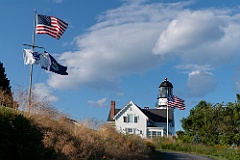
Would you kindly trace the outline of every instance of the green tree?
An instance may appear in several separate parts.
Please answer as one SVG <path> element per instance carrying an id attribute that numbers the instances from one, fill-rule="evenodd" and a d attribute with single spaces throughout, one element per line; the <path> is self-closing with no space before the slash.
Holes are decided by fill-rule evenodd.
<path id="1" fill-rule="evenodd" d="M 220 105 L 213 105 L 204 101 L 200 101 L 198 105 L 197 105 L 190 111 L 190 115 L 186 118 L 181 119 L 183 129 L 188 132 L 186 133 L 191 136 L 193 142 L 198 136 L 198 138 L 202 140 L 200 141 L 206 144 L 218 144 L 219 142 L 219 109 L 222 109 L 218 107 Z"/>
<path id="2" fill-rule="evenodd" d="M 11 107 L 13 108 L 14 104 L 13 106 L 13 98 L 11 90 L 10 81 L 7 77 L 5 73 L 5 69 L 3 65 L 4 64 L 0 62 L 0 97 L 1 105 Z"/>
<path id="3" fill-rule="evenodd" d="M 232 145 L 234 144 L 238 146 L 240 145 L 240 94 L 236 94 L 237 102 L 230 102 L 226 105 L 223 103 L 213 105 L 204 101 L 200 101 L 194 108 L 190 110 L 190 114 L 188 117 L 181 120 L 182 124 L 182 128 L 184 129 L 184 134 L 181 133 L 180 139 L 183 141 L 191 142 L 197 136 L 203 143 L 212 145 L 216 144 L 227 145 Z"/>
<path id="4" fill-rule="evenodd" d="M 237 103 L 228 103 L 228 104 L 223 110 L 220 116 L 222 117 L 221 124 L 221 128 L 220 128 L 222 139 L 221 137 L 221 141 L 222 141 L 226 143 L 231 144 L 240 145 L 240 133 L 239 135 L 240 129 L 240 104 L 239 99 Z M 238 94 L 237 97 L 238 99 Z"/>

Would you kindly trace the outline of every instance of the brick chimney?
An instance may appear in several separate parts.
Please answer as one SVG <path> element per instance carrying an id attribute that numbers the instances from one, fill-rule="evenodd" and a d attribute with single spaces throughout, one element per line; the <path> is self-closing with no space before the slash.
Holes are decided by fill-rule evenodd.
<path id="1" fill-rule="evenodd" d="M 115 113 L 115 101 L 111 101 L 110 115 L 110 119 L 112 119 L 114 117 Z"/>

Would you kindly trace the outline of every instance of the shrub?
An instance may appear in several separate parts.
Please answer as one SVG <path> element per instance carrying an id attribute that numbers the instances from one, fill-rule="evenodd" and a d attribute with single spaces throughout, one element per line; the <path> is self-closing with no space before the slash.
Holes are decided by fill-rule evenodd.
<path id="1" fill-rule="evenodd" d="M 33 159 L 37 160 L 40 159 L 53 158 L 54 156 L 54 151 L 48 148 L 45 148 L 42 142 L 42 137 L 43 133 L 41 131 L 38 126 L 37 126 L 28 119 L 23 116 L 24 115 L 19 114 L 15 114 L 11 112 L 12 111 L 7 108 L 1 108 L 0 113 L 0 135 L 1 139 L 0 144 L 0 159 L 17 159 L 22 160 L 20 159 L 28 160 Z"/>

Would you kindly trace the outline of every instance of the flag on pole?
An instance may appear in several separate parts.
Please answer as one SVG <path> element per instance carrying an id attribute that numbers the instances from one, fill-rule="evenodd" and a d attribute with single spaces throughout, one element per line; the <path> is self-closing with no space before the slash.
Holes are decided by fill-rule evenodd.
<path id="1" fill-rule="evenodd" d="M 43 54 L 33 50 L 27 49 L 23 49 L 24 57 L 24 63 L 25 65 L 30 64 L 37 64 L 41 66 L 41 68 L 46 69 L 46 70 L 54 72 L 58 74 L 64 75 L 68 75 L 67 71 L 67 67 L 65 66 L 60 65 L 50 54 L 46 52 L 44 53 Z"/>
<path id="2" fill-rule="evenodd" d="M 174 97 L 170 91 L 169 89 L 167 97 L 168 102 L 169 101 L 174 101 Z"/>
<path id="3" fill-rule="evenodd" d="M 30 49 L 23 49 L 24 63 L 25 65 L 32 64 L 36 64 L 40 65 L 43 69 L 44 68 L 48 67 L 49 64 L 49 60 L 47 59 L 50 59 L 37 51 Z"/>
<path id="4" fill-rule="evenodd" d="M 172 97 L 174 98 L 174 101 L 170 101 L 166 102 L 169 104 L 167 105 L 173 108 L 177 108 L 181 110 L 185 110 L 186 108 L 184 103 L 185 101 L 180 98 L 176 96 Z"/>
<path id="5" fill-rule="evenodd" d="M 45 52 L 43 55 L 48 58 L 48 67 L 42 67 L 45 69 L 56 73 L 62 75 L 68 75 L 67 71 L 67 67 L 65 66 L 60 65 L 49 53 Z"/>
<path id="6" fill-rule="evenodd" d="M 47 34 L 57 39 L 61 39 L 60 38 L 65 31 L 68 26 L 68 24 L 60 19 L 56 18 L 57 17 L 43 15 L 39 14 L 37 14 L 36 19 L 36 34 Z"/>
<path id="7" fill-rule="evenodd" d="M 40 57 L 40 53 L 39 53 L 36 51 L 28 49 L 23 49 L 24 64 L 26 65 L 29 64 L 35 64 L 39 61 Z"/>

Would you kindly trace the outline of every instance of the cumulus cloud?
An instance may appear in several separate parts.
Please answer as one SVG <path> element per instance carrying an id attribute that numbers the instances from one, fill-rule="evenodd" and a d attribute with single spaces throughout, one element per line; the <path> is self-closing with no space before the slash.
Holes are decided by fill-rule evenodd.
<path id="1" fill-rule="evenodd" d="M 206 94 L 214 91 L 216 87 L 216 83 L 213 75 L 208 72 L 204 72 L 196 70 L 197 71 L 193 71 L 187 75 L 190 77 L 188 77 L 187 86 L 190 90 L 191 95 L 197 97 L 202 97 Z"/>
<path id="2" fill-rule="evenodd" d="M 216 89 L 217 85 L 215 78 L 213 73 L 212 73 L 214 69 L 213 68 L 211 65 L 202 65 L 202 66 L 194 64 L 189 64 L 185 65 L 179 65 L 175 67 L 182 70 L 184 70 L 188 74 L 187 87 L 188 87 L 190 96 L 197 97 L 202 97 L 207 94 L 214 91 Z"/>
<path id="3" fill-rule="evenodd" d="M 43 101 L 57 102 L 58 101 L 58 97 L 54 96 L 52 93 L 52 91 L 50 87 L 45 85 L 44 83 L 38 83 L 34 85 L 32 91 L 33 92 L 35 97 L 37 97 L 38 100 Z"/>
<path id="4" fill-rule="evenodd" d="M 188 73 L 188 82 L 187 86 L 192 90 L 192 94 L 196 96 L 201 96 L 206 93 L 210 92 L 209 89 L 214 89 L 215 78 L 211 70 L 207 69 L 199 69 L 200 65 L 205 67 L 210 64 L 214 67 L 236 61 L 233 57 L 239 55 L 240 46 L 238 43 L 240 39 L 240 24 L 239 20 L 240 14 L 226 9 L 210 9 L 194 10 L 188 9 L 188 5 L 193 1 L 173 3 L 146 3 L 142 1 L 135 3 L 137 1 L 130 1 L 115 9 L 108 10 L 99 16 L 98 22 L 89 28 L 87 32 L 74 38 L 73 42 L 79 50 L 66 52 L 61 55 L 58 60 L 68 67 L 69 76 L 60 76 L 52 73 L 47 83 L 52 87 L 57 88 L 80 88 L 85 85 L 92 86 L 103 86 L 108 84 L 117 85 L 121 77 L 129 74 L 145 72 L 157 67 L 160 68 L 162 63 L 168 63 L 170 59 L 177 59 L 176 64 L 184 64 L 185 68 L 190 63 L 199 66 L 194 69 L 185 69 Z M 200 85 L 193 85 L 201 81 Z M 201 90 L 206 88 L 206 91 Z"/>
<path id="5" fill-rule="evenodd" d="M 96 101 L 90 100 L 87 102 L 90 106 L 98 108 L 106 107 L 106 104 L 105 104 L 107 100 L 107 98 L 105 97 Z"/>
<path id="6" fill-rule="evenodd" d="M 224 20 L 222 20 L 212 11 L 207 10 L 205 11 L 198 11 L 184 10 L 178 14 L 178 16 L 169 23 L 167 29 L 163 31 L 160 35 L 155 47 L 153 49 L 154 54 L 165 54 L 173 52 L 178 52 L 182 53 L 186 51 L 190 50 L 204 44 L 213 43 L 219 39 L 224 36 L 224 32 L 222 28 L 224 25 Z"/>
<path id="7" fill-rule="evenodd" d="M 177 14 L 178 7 L 175 7 L 169 4 L 144 5 L 133 3 L 134 4 L 124 5 L 116 9 L 106 11 L 99 18 L 99 22 L 95 25 L 89 28 L 89 30 L 86 34 L 75 37 L 74 41 L 80 50 L 72 52 L 71 51 L 63 53 L 59 58 L 59 60 L 64 62 L 63 64 L 68 66 L 68 76 L 51 75 L 50 80 L 49 78 L 48 83 L 51 87 L 58 88 L 78 88 L 84 85 L 96 85 L 96 83 L 100 83 L 109 82 L 113 83 L 119 79 L 119 77 L 133 73 L 139 73 L 150 70 L 163 62 L 164 58 L 154 55 L 151 51 L 159 35 L 166 25 L 166 21 L 172 16 Z"/>

